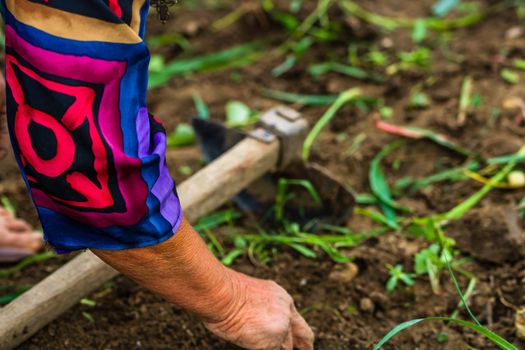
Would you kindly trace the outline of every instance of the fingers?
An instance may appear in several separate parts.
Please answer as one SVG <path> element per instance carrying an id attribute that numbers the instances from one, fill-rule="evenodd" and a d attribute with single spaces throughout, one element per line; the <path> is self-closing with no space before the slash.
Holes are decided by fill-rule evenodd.
<path id="1" fill-rule="evenodd" d="M 282 345 L 281 346 L 281 350 L 292 350 L 294 349 L 294 345 L 293 338 L 292 330 L 290 329 L 288 332 L 286 337 Z"/>
<path id="2" fill-rule="evenodd" d="M 36 232 L 20 233 L 4 232 L 0 231 L 0 246 L 7 247 L 25 249 L 32 252 L 36 252 L 42 247 L 43 243 L 43 239 L 41 234 Z"/>
<path id="3" fill-rule="evenodd" d="M 12 220 L 7 220 L 6 224 L 6 228 L 11 231 L 24 232 L 28 232 L 32 231 L 32 229 L 30 225 L 26 222 L 18 219 L 10 219 Z"/>
<path id="4" fill-rule="evenodd" d="M 293 344 L 297 350 L 314 350 L 314 334 L 312 330 L 304 319 L 297 311 L 294 305 L 292 312 L 292 326 Z"/>

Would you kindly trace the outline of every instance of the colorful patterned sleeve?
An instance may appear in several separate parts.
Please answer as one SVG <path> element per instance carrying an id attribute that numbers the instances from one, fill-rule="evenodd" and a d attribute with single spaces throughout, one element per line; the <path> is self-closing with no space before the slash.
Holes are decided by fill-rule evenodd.
<path id="1" fill-rule="evenodd" d="M 148 113 L 146 106 L 149 54 L 143 39 L 149 4 L 147 0 L 2 0 L 6 41 L 7 120 L 15 155 L 40 217 L 46 240 L 60 252 L 90 248 L 116 250 L 155 245 L 171 237 L 181 223 L 182 213 L 174 184 L 165 165 L 166 135 L 160 121 Z"/>

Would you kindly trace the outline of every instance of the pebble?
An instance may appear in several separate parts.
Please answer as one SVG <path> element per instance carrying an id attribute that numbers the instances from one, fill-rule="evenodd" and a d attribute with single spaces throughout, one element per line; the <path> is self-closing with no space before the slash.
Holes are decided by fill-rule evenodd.
<path id="1" fill-rule="evenodd" d="M 375 306 L 373 302 L 370 298 L 364 298 L 360 300 L 360 309 L 364 312 L 369 313 L 373 313 Z"/>
<path id="2" fill-rule="evenodd" d="M 512 172 L 508 174 L 508 183 L 513 187 L 521 187 L 525 186 L 525 173 L 521 171 L 512 171 Z"/>
<path id="3" fill-rule="evenodd" d="M 505 38 L 510 40 L 519 38 L 519 37 L 523 36 L 523 28 L 520 26 L 516 26 L 508 29 L 505 33 Z"/>

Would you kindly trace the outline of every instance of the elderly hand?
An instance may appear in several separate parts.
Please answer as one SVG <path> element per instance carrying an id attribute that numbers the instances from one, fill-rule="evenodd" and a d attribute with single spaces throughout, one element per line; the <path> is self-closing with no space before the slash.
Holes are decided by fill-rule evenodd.
<path id="1" fill-rule="evenodd" d="M 183 220 L 177 234 L 167 241 L 154 246 L 117 251 L 101 250 L 91 250 L 107 263 L 148 289 L 163 297 L 168 301 L 200 317 L 210 331 L 223 339 L 250 350 L 313 350 L 314 333 L 296 310 L 291 296 L 282 288 L 274 282 L 256 279 L 237 272 L 222 265 L 210 251 L 200 236 L 187 221 Z"/>
<path id="2" fill-rule="evenodd" d="M 233 275 L 234 284 L 237 290 L 234 303 L 230 308 L 224 320 L 213 323 L 206 323 L 207 328 L 216 335 L 239 346 L 247 349 L 290 350 L 296 349 L 303 350 L 313 350 L 314 334 L 304 319 L 296 310 L 292 297 L 281 287 L 276 282 L 256 279 L 230 270 Z"/>

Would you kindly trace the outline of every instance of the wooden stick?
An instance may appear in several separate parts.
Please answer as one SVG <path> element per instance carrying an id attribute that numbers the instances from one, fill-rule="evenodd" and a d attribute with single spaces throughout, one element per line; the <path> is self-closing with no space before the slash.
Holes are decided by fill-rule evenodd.
<path id="1" fill-rule="evenodd" d="M 0 310 L 0 350 L 12 349 L 29 338 L 39 330 L 76 304 L 81 298 L 97 289 L 106 281 L 116 276 L 118 272 L 111 268 L 90 252 L 85 252 L 69 262 L 28 291 Z M 246 139 L 224 155 L 179 186 L 178 191 L 186 218 L 192 222 L 218 208 L 252 182 L 276 166 L 279 158 L 279 141 L 268 144 L 252 139 Z"/>

